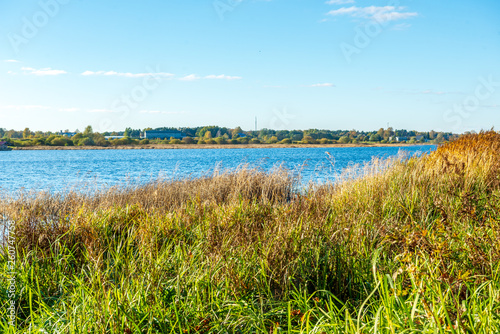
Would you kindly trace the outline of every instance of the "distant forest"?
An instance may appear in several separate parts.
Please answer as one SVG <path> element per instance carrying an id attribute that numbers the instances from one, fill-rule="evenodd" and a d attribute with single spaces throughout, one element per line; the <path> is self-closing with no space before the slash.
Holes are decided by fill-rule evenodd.
<path id="1" fill-rule="evenodd" d="M 20 147 L 29 146 L 108 146 L 158 144 L 266 144 L 339 144 L 380 143 L 440 143 L 456 139 L 460 135 L 446 132 L 422 132 L 411 130 L 395 130 L 391 128 L 368 131 L 346 130 L 322 130 L 318 129 L 300 130 L 282 130 L 262 129 L 258 131 L 244 131 L 240 127 L 232 128 L 214 126 L 174 128 L 170 127 L 138 129 L 127 128 L 120 132 L 94 132 L 91 126 L 87 126 L 83 131 L 76 130 L 72 133 L 68 130 L 57 132 L 31 131 L 28 127 L 21 131 L 0 129 L 0 135 L 1 141 L 6 141 L 8 145 Z M 156 139 L 144 138 L 145 131 L 161 131 L 180 132 L 182 139 L 174 138 Z"/>

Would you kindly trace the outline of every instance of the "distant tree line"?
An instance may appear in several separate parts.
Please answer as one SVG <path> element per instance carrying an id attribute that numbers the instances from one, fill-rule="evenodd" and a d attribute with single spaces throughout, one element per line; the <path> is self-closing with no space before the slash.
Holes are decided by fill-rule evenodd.
<path id="1" fill-rule="evenodd" d="M 440 143 L 456 139 L 460 135 L 447 132 L 422 132 L 410 130 L 395 130 L 390 127 L 386 129 L 382 128 L 376 131 L 338 130 L 323 130 L 319 129 L 297 130 L 284 130 L 262 129 L 258 131 L 243 131 L 241 127 L 231 128 L 215 126 L 173 128 L 169 127 L 138 129 L 127 128 L 122 132 L 106 132 L 102 133 L 94 132 L 91 126 L 87 126 L 82 133 L 78 130 L 72 133 L 68 130 L 57 132 L 31 131 L 28 127 L 21 131 L 0 129 L 0 138 L 14 146 L 108 146 L 158 144 L 266 144 L 329 144 L 390 143 Z M 179 132 L 183 133 L 183 139 L 141 139 L 145 131 L 160 131 Z M 116 136 L 124 138 L 105 139 L 109 136 Z"/>

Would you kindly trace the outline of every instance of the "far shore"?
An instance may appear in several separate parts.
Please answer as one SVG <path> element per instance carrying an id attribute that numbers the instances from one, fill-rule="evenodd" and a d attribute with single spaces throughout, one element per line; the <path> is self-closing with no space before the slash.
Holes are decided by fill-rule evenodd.
<path id="1" fill-rule="evenodd" d="M 112 146 L 107 147 L 93 146 L 44 146 L 16 147 L 12 149 L 16 150 L 123 150 L 156 149 L 255 149 L 278 148 L 321 148 L 372 147 L 393 147 L 410 146 L 433 145 L 436 144 L 424 143 L 408 144 L 404 143 L 398 144 L 374 144 L 362 143 L 360 144 L 239 144 L 235 145 L 229 144 L 220 145 L 216 144 L 205 144 L 201 145 L 195 144 L 158 144 L 136 145 Z"/>

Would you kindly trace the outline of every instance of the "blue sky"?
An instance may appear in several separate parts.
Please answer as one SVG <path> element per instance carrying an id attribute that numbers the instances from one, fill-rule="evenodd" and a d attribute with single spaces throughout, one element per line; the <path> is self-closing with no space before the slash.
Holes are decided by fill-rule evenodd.
<path id="1" fill-rule="evenodd" d="M 371 130 L 388 126 L 425 131 L 434 130 L 459 132 L 492 128 L 500 123 L 500 1 L 473 1 L 285 0 L 161 0 L 126 1 L 108 0 L 46 0 L 36 1 L 0 0 L 0 128 L 47 130 L 82 129 L 89 124 L 99 131 L 152 127 L 216 125 L 252 129 L 257 116 L 259 128 L 292 129 L 348 129 Z"/>

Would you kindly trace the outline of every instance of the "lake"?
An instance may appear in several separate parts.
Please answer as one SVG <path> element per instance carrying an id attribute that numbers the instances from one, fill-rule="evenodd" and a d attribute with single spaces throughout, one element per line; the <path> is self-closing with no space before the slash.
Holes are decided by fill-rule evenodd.
<path id="1" fill-rule="evenodd" d="M 280 164 L 301 174 L 302 183 L 315 182 L 322 182 L 335 179 L 343 169 L 351 165 L 372 161 L 372 157 L 392 157 L 404 152 L 411 155 L 433 151 L 437 146 L 425 146 L 385 147 L 286 148 L 242 149 L 184 149 L 128 150 L 41 150 L 0 152 L 0 190 L 11 194 L 21 190 L 45 190 L 57 192 L 73 189 L 88 190 L 90 186 L 97 188 L 130 183 L 143 183 L 160 178 L 164 179 L 194 177 L 205 175 L 217 169 L 234 169 L 243 164 L 247 164 L 268 170 Z"/>

